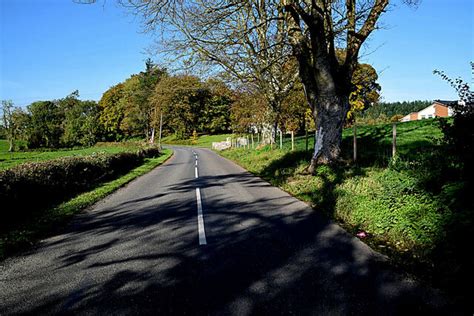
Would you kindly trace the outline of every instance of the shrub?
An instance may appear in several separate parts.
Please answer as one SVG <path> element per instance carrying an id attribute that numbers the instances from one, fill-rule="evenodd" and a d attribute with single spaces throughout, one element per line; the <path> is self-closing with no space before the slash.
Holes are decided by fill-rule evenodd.
<path id="1" fill-rule="evenodd" d="M 51 206 L 88 189 L 106 180 L 128 171 L 142 163 L 146 157 L 151 157 L 159 155 L 159 151 L 156 147 L 130 152 L 126 152 L 115 154 L 95 154 L 87 156 L 69 157 L 56 159 L 44 162 L 26 163 L 0 172 L 0 204 L 2 208 L 0 215 L 0 230 L 13 226 L 19 222 L 23 222 L 31 216 Z"/>
<path id="2" fill-rule="evenodd" d="M 395 247 L 401 250 L 416 250 L 429 251 L 442 236 L 444 221 L 448 210 L 442 206 L 434 196 L 419 188 L 419 179 L 402 172 L 388 169 L 383 171 L 372 172 L 364 176 L 360 176 L 349 179 L 338 187 L 338 198 L 336 206 L 336 217 L 354 226 L 367 231 L 380 239 L 384 239 L 393 243 Z"/>

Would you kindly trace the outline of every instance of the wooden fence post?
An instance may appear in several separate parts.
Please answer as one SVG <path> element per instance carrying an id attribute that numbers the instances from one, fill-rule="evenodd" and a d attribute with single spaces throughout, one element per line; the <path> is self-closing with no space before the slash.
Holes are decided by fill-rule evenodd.
<path id="1" fill-rule="evenodd" d="M 294 151 L 294 131 L 291 131 L 291 144 L 292 144 L 291 146 L 291 150 Z"/>
<path id="2" fill-rule="evenodd" d="M 396 127 L 396 123 L 393 123 L 392 141 L 392 157 L 393 159 L 396 155 L 396 138 L 397 134 Z"/>
<path id="3" fill-rule="evenodd" d="M 305 131 L 305 147 L 307 152 L 308 150 L 308 145 L 309 147 L 308 138 L 308 130 L 306 126 Z"/>
<path id="4" fill-rule="evenodd" d="M 282 148 L 282 132 L 280 129 L 280 151 Z"/>
<path id="5" fill-rule="evenodd" d="M 354 164 L 357 160 L 357 126 L 355 122 L 354 121 L 353 132 L 353 158 Z"/>

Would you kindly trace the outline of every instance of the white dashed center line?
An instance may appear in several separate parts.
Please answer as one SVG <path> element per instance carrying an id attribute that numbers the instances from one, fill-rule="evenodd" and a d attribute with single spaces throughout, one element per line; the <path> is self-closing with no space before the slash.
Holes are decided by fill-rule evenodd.
<path id="1" fill-rule="evenodd" d="M 198 227 L 199 241 L 199 245 L 206 245 L 207 243 L 205 231 L 203 215 L 202 211 L 202 207 L 200 189 L 196 188 L 197 205 L 198 211 Z"/>
<path id="2" fill-rule="evenodd" d="M 207 243 L 205 232 L 204 222 L 202 208 L 202 204 L 201 197 L 200 188 L 196 188 L 197 209 L 198 217 L 198 229 L 199 241 L 199 245 L 206 245 Z M 198 158 L 197 154 L 193 151 L 193 154 L 195 158 L 195 178 L 198 178 Z"/>

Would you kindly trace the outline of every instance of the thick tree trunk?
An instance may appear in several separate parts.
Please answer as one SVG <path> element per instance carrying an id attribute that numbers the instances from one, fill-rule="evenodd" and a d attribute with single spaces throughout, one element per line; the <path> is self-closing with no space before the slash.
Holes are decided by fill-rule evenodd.
<path id="1" fill-rule="evenodd" d="M 316 103 L 313 107 L 313 116 L 315 120 L 316 128 L 314 151 L 310 166 L 308 171 L 313 174 L 318 164 L 329 164 L 337 161 L 339 157 L 341 149 L 342 134 L 342 130 L 349 107 L 349 98 L 346 96 L 335 96 L 337 95 L 329 97 L 318 97 Z"/>

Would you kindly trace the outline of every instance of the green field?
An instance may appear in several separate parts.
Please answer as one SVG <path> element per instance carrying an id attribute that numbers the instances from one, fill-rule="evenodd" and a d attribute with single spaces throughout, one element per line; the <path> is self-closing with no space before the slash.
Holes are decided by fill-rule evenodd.
<path id="1" fill-rule="evenodd" d="M 95 146 L 87 148 L 50 150 L 38 150 L 24 151 L 8 152 L 8 142 L 5 140 L 0 140 L 0 170 L 6 169 L 22 163 L 44 161 L 62 157 L 88 155 L 95 153 L 116 153 L 126 151 L 131 151 L 136 150 L 140 147 L 140 143 L 136 142 L 118 143 L 99 143 Z"/>
<path id="2" fill-rule="evenodd" d="M 407 158 L 412 157 L 419 151 L 436 146 L 443 135 L 436 120 L 431 119 L 429 120 L 397 123 L 397 153 Z M 382 124 L 371 126 L 357 126 L 357 138 L 358 158 L 362 161 L 370 163 L 378 163 L 387 162 L 391 159 L 392 141 L 392 124 Z M 353 128 L 346 128 L 343 132 L 342 156 L 347 159 L 352 159 L 353 133 Z M 306 146 L 305 136 L 295 137 L 295 150 L 300 151 L 305 150 Z M 283 148 L 286 152 L 291 149 L 291 140 L 289 135 L 284 135 Z M 314 143 L 314 134 L 308 135 L 308 145 L 309 151 L 312 151 Z"/>
<path id="3" fill-rule="evenodd" d="M 211 148 L 212 144 L 212 142 L 218 142 L 225 141 L 227 137 L 231 137 L 234 135 L 230 134 L 221 134 L 219 135 L 205 135 L 199 136 L 197 140 L 193 142 L 194 141 L 190 139 L 186 140 L 177 140 L 174 135 L 168 136 L 163 138 L 162 142 L 164 143 L 162 144 L 176 145 L 180 145 L 193 146 Z"/>

